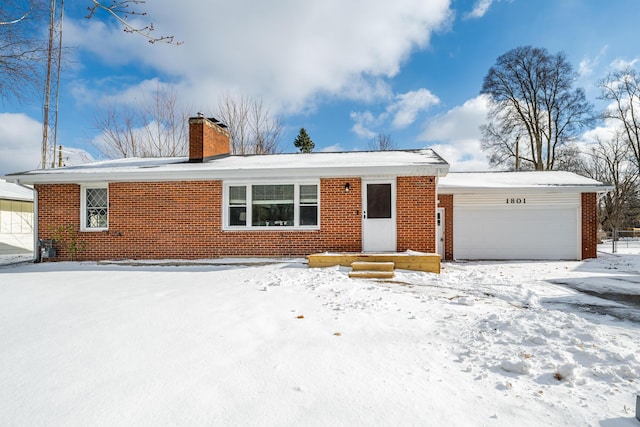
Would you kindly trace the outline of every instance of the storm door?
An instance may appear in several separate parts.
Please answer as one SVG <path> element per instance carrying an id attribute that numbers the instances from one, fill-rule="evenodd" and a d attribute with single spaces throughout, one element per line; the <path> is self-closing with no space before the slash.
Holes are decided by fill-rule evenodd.
<path id="1" fill-rule="evenodd" d="M 377 181 L 363 181 L 363 251 L 368 252 L 392 252 L 396 251 L 396 218 L 395 181 Z"/>

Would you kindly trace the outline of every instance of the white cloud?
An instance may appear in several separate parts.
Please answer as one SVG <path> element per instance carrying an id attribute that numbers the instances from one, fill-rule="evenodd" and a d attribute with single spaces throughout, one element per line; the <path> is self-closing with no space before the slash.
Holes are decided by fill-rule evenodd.
<path id="1" fill-rule="evenodd" d="M 437 105 L 440 101 L 438 97 L 432 94 L 429 90 L 423 88 L 417 91 L 413 91 L 395 96 L 396 102 L 387 108 L 388 112 L 394 115 L 392 123 L 395 128 L 403 128 L 414 123 L 418 113 L 427 109 L 432 106 Z"/>
<path id="2" fill-rule="evenodd" d="M 485 122 L 488 109 L 488 100 L 485 96 L 481 95 L 467 101 L 462 105 L 456 107 L 441 115 L 431 119 L 427 122 L 425 130 L 419 139 L 431 143 L 431 147 L 450 163 L 453 171 L 470 171 L 487 170 L 489 166 L 485 155 L 480 148 L 480 142 L 481 134 L 479 128 Z"/>
<path id="3" fill-rule="evenodd" d="M 371 128 L 376 126 L 381 121 L 380 117 L 374 117 L 373 113 L 369 111 L 363 112 L 350 112 L 350 118 L 355 122 L 351 129 L 358 137 L 363 138 L 369 139 L 373 138 L 377 134 Z"/>
<path id="4" fill-rule="evenodd" d="M 38 168 L 41 160 L 42 124 L 38 121 L 31 118 L 24 114 L 0 113 L 0 135 L 2 135 L 2 144 L 0 144 L 0 175 L 34 169 Z"/>
<path id="5" fill-rule="evenodd" d="M 616 58 L 615 60 L 611 62 L 610 67 L 615 71 L 622 71 L 628 68 L 632 68 L 638 63 L 639 59 L 637 58 L 630 60 L 626 60 L 622 58 Z"/>
<path id="6" fill-rule="evenodd" d="M 591 143 L 595 142 L 599 140 L 604 141 L 610 140 L 614 138 L 619 129 L 619 125 L 611 120 L 609 123 L 605 123 L 605 126 L 600 126 L 593 129 L 589 130 L 583 134 L 582 139 L 585 143 Z"/>
<path id="7" fill-rule="evenodd" d="M 155 98 L 157 93 L 162 93 L 166 94 L 179 93 L 181 94 L 177 101 L 182 101 L 182 92 L 188 90 L 181 85 L 175 85 L 164 82 L 157 78 L 143 80 L 132 85 L 117 81 L 117 78 L 107 78 L 96 82 L 79 81 L 71 82 L 69 91 L 73 96 L 76 102 L 80 106 L 95 107 L 105 103 L 112 104 L 132 106 L 139 106 L 146 105 Z"/>
<path id="8" fill-rule="evenodd" d="M 354 124 L 351 129 L 358 137 L 369 139 L 380 133 L 379 129 L 384 127 L 386 122 L 391 118 L 391 125 L 397 129 L 402 129 L 414 123 L 419 113 L 426 110 L 440 102 L 439 98 L 433 94 L 428 89 L 422 88 L 418 90 L 396 95 L 391 103 L 385 109 L 382 113 L 375 115 L 371 111 L 357 112 L 351 112 L 350 117 Z"/>
<path id="9" fill-rule="evenodd" d="M 381 78 L 367 78 L 357 77 L 351 82 L 346 82 L 344 90 L 339 96 L 349 99 L 353 99 L 368 103 L 371 102 L 382 99 L 389 99 L 394 95 L 389 84 Z"/>
<path id="10" fill-rule="evenodd" d="M 489 164 L 485 156 L 479 151 L 479 141 L 475 139 L 470 140 L 458 140 L 449 144 L 434 144 L 427 146 L 431 148 L 450 164 L 452 172 L 462 172 L 466 171 L 470 172 L 485 171 L 490 170 Z"/>
<path id="11" fill-rule="evenodd" d="M 449 0 L 370 0 L 366 5 L 338 0 L 320 0 L 309 2 L 293 0 L 276 0 L 268 2 L 242 2 L 186 0 L 180 4 L 167 0 L 145 3 L 146 11 L 152 16 L 157 33 L 174 35 L 185 44 L 178 46 L 155 44 L 151 46 L 141 37 L 122 35 L 122 30 L 114 25 L 109 27 L 96 20 L 65 22 L 65 40 L 71 45 L 76 45 L 111 64 L 141 63 L 174 80 L 183 82 L 191 89 L 184 91 L 193 105 L 215 105 L 219 90 L 238 90 L 251 96 L 262 96 L 267 103 L 280 105 L 292 111 L 307 110 L 314 97 L 325 95 L 349 99 L 368 100 L 389 95 L 389 90 L 382 80 L 397 75 L 402 64 L 414 50 L 426 47 L 433 32 L 448 24 L 452 15 Z"/>
<path id="12" fill-rule="evenodd" d="M 493 0 L 477 0 L 472 11 L 468 12 L 464 17 L 468 19 L 473 18 L 481 18 L 486 14 L 493 2 Z"/>
<path id="13" fill-rule="evenodd" d="M 2 144 L 0 144 L 0 175 L 37 169 L 41 165 L 42 123 L 24 114 L 0 113 L 0 135 L 2 135 Z M 62 151 L 63 164 L 68 165 L 84 163 L 94 160 L 87 152 L 81 149 L 63 146 Z M 56 151 L 56 160 L 60 151 Z"/>
<path id="14" fill-rule="evenodd" d="M 578 72 L 580 76 L 588 76 L 592 74 L 593 73 L 594 61 L 589 58 L 583 58 L 580 62 Z"/>
<path id="15" fill-rule="evenodd" d="M 494 3 L 497 3 L 501 1 L 506 1 L 504 0 L 476 0 L 476 1 L 472 10 L 464 15 L 464 19 L 475 19 L 484 17 Z M 512 0 L 505 0 L 510 2 L 514 0 Z"/>
<path id="16" fill-rule="evenodd" d="M 343 146 L 341 144 L 337 143 L 329 146 L 327 146 L 318 151 L 322 152 L 344 152 L 345 150 Z"/>
<path id="17" fill-rule="evenodd" d="M 586 78 L 591 76 L 600 63 L 603 57 L 605 57 L 609 48 L 608 45 L 604 45 L 597 54 L 592 58 L 586 56 L 581 60 L 579 64 L 578 73 L 581 78 Z"/>

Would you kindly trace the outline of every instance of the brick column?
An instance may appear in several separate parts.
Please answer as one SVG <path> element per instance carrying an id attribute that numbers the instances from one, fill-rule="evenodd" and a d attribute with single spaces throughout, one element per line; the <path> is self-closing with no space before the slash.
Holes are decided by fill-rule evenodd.
<path id="1" fill-rule="evenodd" d="M 438 208 L 444 208 L 444 249 L 443 260 L 454 260 L 453 247 L 453 195 L 447 194 L 438 194 Z"/>
<path id="2" fill-rule="evenodd" d="M 597 232 L 598 228 L 597 217 L 597 200 L 596 193 L 581 193 L 581 208 L 582 230 L 582 259 L 597 258 Z"/>

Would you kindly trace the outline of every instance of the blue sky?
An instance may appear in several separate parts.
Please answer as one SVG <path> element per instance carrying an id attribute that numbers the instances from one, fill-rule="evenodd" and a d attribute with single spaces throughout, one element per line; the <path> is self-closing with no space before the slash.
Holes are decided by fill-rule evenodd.
<path id="1" fill-rule="evenodd" d="M 450 162 L 453 170 L 487 170 L 485 155 L 480 151 L 478 126 L 486 119 L 486 101 L 478 96 L 484 77 L 498 56 L 517 46 L 528 45 L 565 53 L 579 76 L 577 84 L 585 89 L 589 100 L 599 108 L 597 81 L 620 65 L 634 64 L 640 56 L 637 45 L 640 2 L 629 0 L 450 0 L 363 0 L 359 1 L 327 0 L 309 1 L 287 0 L 226 2 L 218 0 L 208 2 L 155 0 L 144 5 L 159 34 L 171 34 L 185 43 L 179 46 L 146 43 L 142 37 L 126 34 L 105 14 L 86 21 L 86 6 L 82 0 L 66 7 L 64 45 L 75 48 L 61 79 L 58 142 L 64 146 L 85 150 L 97 157 L 90 141 L 100 139 L 95 127 L 96 107 L 107 97 L 121 105 L 135 104 L 160 86 L 174 86 L 180 103 L 194 110 L 212 114 L 221 93 L 233 91 L 260 99 L 284 120 L 283 151 L 294 151 L 293 141 L 300 127 L 306 127 L 318 150 L 365 150 L 371 137 L 379 133 L 390 134 L 398 149 L 432 147 Z M 6 99 L 0 106 L 0 174 L 38 168 L 41 137 L 42 106 L 40 101 L 20 105 Z"/>

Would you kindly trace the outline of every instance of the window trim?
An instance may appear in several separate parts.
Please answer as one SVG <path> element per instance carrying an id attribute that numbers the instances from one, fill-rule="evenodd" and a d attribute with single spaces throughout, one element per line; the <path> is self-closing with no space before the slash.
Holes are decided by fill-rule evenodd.
<path id="1" fill-rule="evenodd" d="M 223 231 L 287 231 L 316 230 L 320 230 L 321 212 L 321 193 L 320 180 L 275 181 L 224 181 L 223 186 L 222 217 L 222 227 Z M 294 185 L 294 226 L 252 226 L 252 194 L 251 187 L 254 185 Z M 300 185 L 317 185 L 317 225 L 300 225 Z M 235 226 L 229 225 L 229 211 L 230 207 L 229 198 L 230 187 L 235 187 L 237 186 L 244 186 L 246 190 L 246 225 L 242 226 Z"/>
<path id="2" fill-rule="evenodd" d="M 109 194 L 109 190 L 108 183 L 96 183 L 94 184 L 81 184 L 80 189 L 81 200 L 80 201 L 81 204 L 80 209 L 80 231 L 85 232 L 94 232 L 107 231 L 109 228 L 109 213 L 110 209 Z M 87 200 L 87 189 L 107 189 L 107 227 L 86 227 L 87 215 L 87 208 L 86 204 Z"/>

